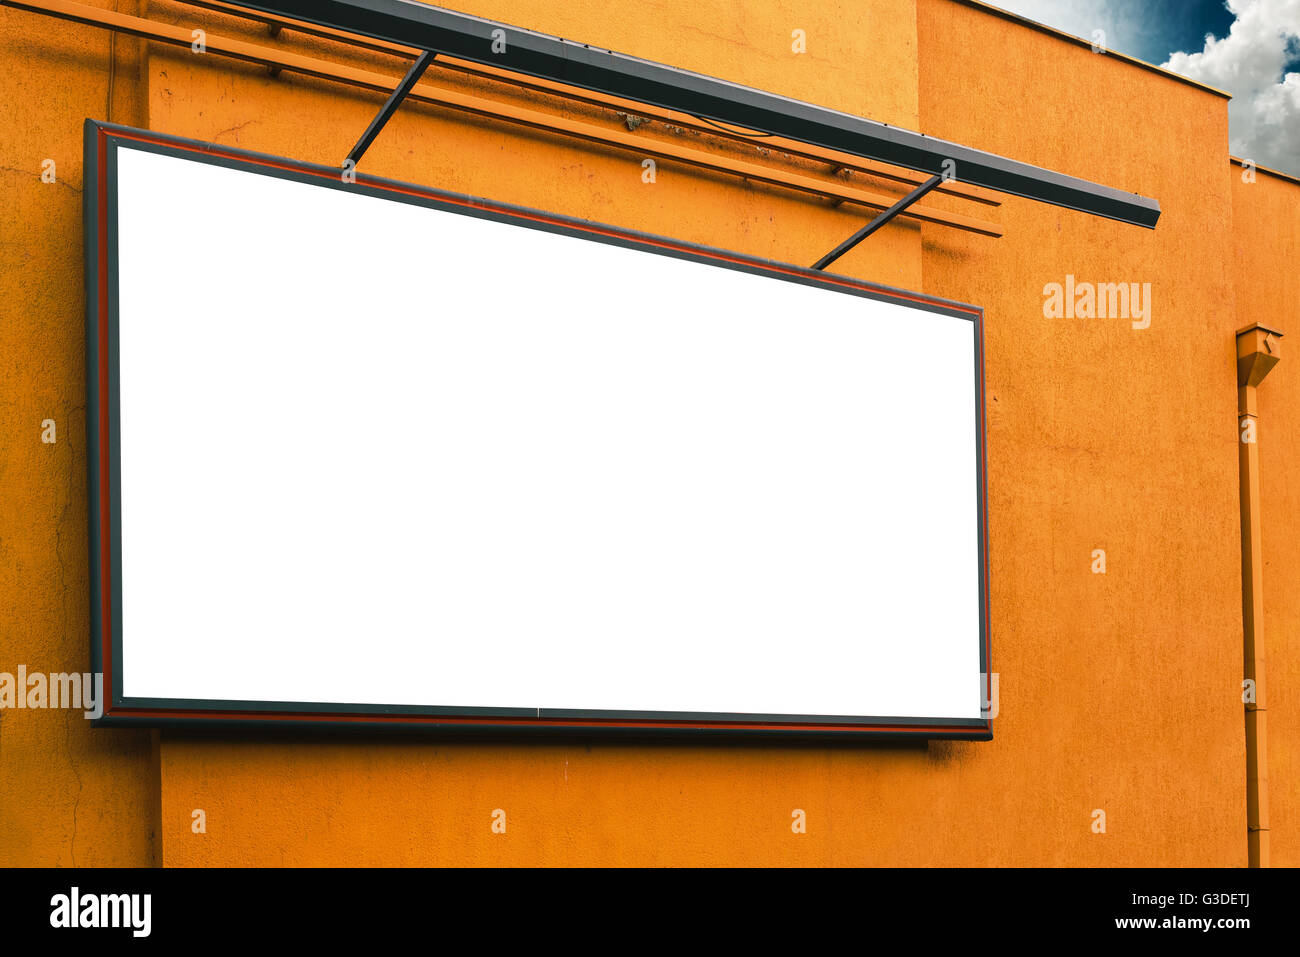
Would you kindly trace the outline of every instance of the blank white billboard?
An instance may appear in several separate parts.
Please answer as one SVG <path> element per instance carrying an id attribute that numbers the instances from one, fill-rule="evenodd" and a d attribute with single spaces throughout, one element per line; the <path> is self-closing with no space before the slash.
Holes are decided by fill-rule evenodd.
<path id="1" fill-rule="evenodd" d="M 419 202 L 379 184 L 351 187 L 306 168 L 298 175 L 257 162 L 120 140 L 107 176 L 109 257 L 116 445 L 113 612 L 119 710 L 466 716 L 517 726 L 574 717 L 636 726 L 636 721 L 984 729 L 979 326 L 973 313 L 894 298 L 866 286 L 671 243 L 659 248 L 617 230 L 514 217 L 489 204 Z"/>

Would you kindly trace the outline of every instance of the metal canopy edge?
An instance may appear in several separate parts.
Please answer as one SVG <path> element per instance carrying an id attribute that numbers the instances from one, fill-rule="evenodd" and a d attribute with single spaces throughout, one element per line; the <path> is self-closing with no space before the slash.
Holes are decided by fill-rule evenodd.
<path id="1" fill-rule="evenodd" d="M 541 78 L 843 152 L 932 175 L 942 174 L 964 183 L 1153 229 L 1161 213 L 1156 200 L 907 130 L 693 72 L 410 0 L 283 0 L 279 2 L 233 1 L 239 6 Z"/>

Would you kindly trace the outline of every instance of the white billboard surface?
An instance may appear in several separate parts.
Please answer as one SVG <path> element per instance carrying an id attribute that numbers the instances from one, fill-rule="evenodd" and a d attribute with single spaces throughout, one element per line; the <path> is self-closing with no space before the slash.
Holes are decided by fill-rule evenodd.
<path id="1" fill-rule="evenodd" d="M 116 151 L 117 295 L 123 692 L 127 698 L 502 709 L 767 716 L 979 719 L 981 666 L 976 333 L 972 319 L 601 242 L 134 148 Z"/>

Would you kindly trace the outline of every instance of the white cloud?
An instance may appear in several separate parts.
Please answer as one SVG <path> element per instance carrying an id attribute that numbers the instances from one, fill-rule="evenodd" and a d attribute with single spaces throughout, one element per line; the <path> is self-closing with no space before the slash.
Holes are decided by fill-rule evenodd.
<path id="1" fill-rule="evenodd" d="M 1237 17 L 1226 38 L 1207 37 L 1203 52 L 1174 53 L 1163 67 L 1234 94 L 1229 107 L 1230 150 L 1235 154 L 1289 173 L 1300 174 L 1300 73 L 1282 73 L 1300 41 L 1300 0 L 1227 0 L 1227 7 Z"/>
<path id="2" fill-rule="evenodd" d="M 1230 151 L 1261 164 L 1300 176 L 1300 73 L 1282 74 L 1289 60 L 1294 61 L 1300 46 L 1300 0 L 1226 0 L 1225 5 L 1236 18 L 1228 35 L 1220 39 L 1207 36 L 1203 51 L 1173 53 L 1163 67 L 1233 94 L 1229 110 Z M 1161 24 L 1152 21 L 1166 5 L 1147 6 L 1138 0 L 992 0 L 999 7 L 1092 42 L 1095 30 L 1103 30 L 1108 49 L 1129 53 L 1158 44 Z"/>

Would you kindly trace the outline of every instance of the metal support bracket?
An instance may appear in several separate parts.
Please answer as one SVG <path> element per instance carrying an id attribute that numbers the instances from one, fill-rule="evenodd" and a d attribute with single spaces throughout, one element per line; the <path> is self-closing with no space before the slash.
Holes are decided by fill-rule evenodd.
<path id="1" fill-rule="evenodd" d="M 365 152 L 395 111 L 424 73 L 437 54 L 431 51 L 425 50 L 417 58 L 349 153 L 343 164 L 346 169 L 349 160 L 354 168 Z"/>
<path id="2" fill-rule="evenodd" d="M 823 270 L 832 263 L 938 186 L 944 182 L 944 176 L 937 173 L 901 199 L 812 265 L 813 270 Z"/>
<path id="3" fill-rule="evenodd" d="M 694 116 L 747 131 L 755 131 L 932 175 L 952 170 L 962 183 L 1154 229 L 1161 211 L 1155 200 L 886 124 L 659 63 L 410 0 L 239 0 L 238 6 L 410 48 L 435 51 L 448 57 Z"/>

